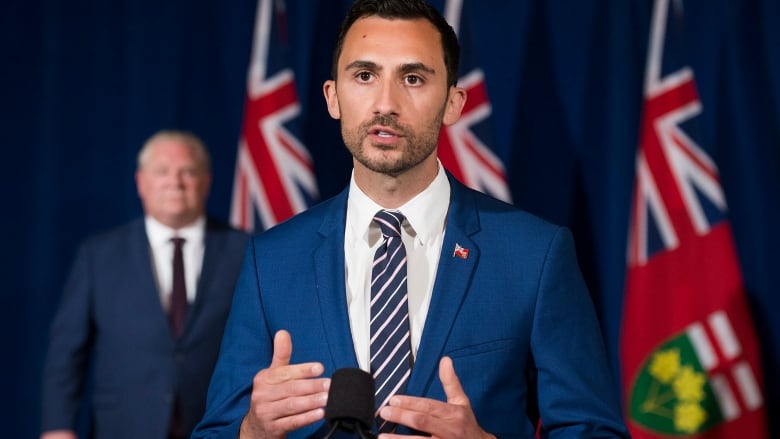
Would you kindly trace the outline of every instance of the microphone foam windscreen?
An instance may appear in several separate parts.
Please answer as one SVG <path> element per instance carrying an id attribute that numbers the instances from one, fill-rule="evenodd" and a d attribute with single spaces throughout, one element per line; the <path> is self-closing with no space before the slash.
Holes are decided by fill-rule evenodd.
<path id="1" fill-rule="evenodd" d="M 365 429 L 370 429 L 374 420 L 374 380 L 370 374 L 358 368 L 343 368 L 335 371 L 331 378 L 331 382 L 325 412 L 325 418 L 331 423 L 341 420 L 359 421 Z"/>

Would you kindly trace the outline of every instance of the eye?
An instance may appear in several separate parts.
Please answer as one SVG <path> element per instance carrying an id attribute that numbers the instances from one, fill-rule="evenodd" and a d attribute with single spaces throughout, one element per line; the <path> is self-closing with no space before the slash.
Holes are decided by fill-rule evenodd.
<path id="1" fill-rule="evenodd" d="M 362 82 L 368 82 L 373 78 L 373 74 L 371 72 L 365 71 L 360 71 L 362 72 L 358 72 L 356 76 L 359 81 Z"/>
<path id="2" fill-rule="evenodd" d="M 405 76 L 405 80 L 408 85 L 416 86 L 418 85 L 422 85 L 424 82 L 423 78 L 417 75 L 412 74 Z"/>
<path id="3" fill-rule="evenodd" d="M 164 176 L 168 173 L 168 169 L 165 167 L 157 166 L 150 169 L 151 174 L 155 176 Z"/>

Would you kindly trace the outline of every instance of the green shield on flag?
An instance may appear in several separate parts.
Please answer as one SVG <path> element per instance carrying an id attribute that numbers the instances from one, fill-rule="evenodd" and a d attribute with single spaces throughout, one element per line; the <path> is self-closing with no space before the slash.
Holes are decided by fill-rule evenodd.
<path id="1" fill-rule="evenodd" d="M 724 418 L 709 382 L 709 377 L 698 358 L 693 345 L 686 332 L 657 347 L 648 357 L 634 383 L 630 398 L 630 416 L 635 422 L 656 433 L 681 436 L 698 434 L 722 422 Z"/>

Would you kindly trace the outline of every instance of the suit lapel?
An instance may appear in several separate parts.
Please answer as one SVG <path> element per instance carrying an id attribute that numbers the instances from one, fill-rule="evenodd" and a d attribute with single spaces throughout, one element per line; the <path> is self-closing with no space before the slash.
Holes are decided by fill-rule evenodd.
<path id="1" fill-rule="evenodd" d="M 469 287 L 480 256 L 480 251 L 477 245 L 470 237 L 479 230 L 478 214 L 472 200 L 464 186 L 450 177 L 451 191 L 451 200 L 440 258 L 430 304 L 415 363 L 407 390 L 409 394 L 424 395 L 432 382 L 438 375 L 438 363 L 443 354 L 452 327 Z M 455 253 L 456 247 L 460 247 L 468 251 L 466 255 L 461 252 Z"/>
<path id="2" fill-rule="evenodd" d="M 221 260 L 220 256 L 224 250 L 225 240 L 219 238 L 216 228 L 207 218 L 206 228 L 204 236 L 204 252 L 200 275 L 197 284 L 197 292 L 195 301 L 190 308 L 181 336 L 179 340 L 183 339 L 191 330 L 191 328 L 197 321 L 198 317 L 203 311 L 204 304 L 213 303 L 208 297 L 216 291 L 211 287 L 215 280 L 215 276 L 220 270 Z"/>
<path id="3" fill-rule="evenodd" d="M 325 216 L 319 230 L 322 240 L 313 253 L 315 272 L 315 281 L 322 318 L 326 341 L 330 351 L 333 369 L 344 367 L 357 367 L 357 360 L 353 345 L 346 300 L 344 248 L 344 240 L 346 213 L 347 189 L 332 200 L 328 207 L 329 211 Z"/>
<path id="4" fill-rule="evenodd" d="M 170 334 L 170 329 L 167 318 L 160 299 L 160 293 L 154 274 L 151 252 L 147 237 L 143 218 L 133 223 L 131 232 L 128 236 L 128 247 L 129 251 L 128 258 L 132 272 L 127 279 L 134 279 L 134 285 L 131 289 L 132 294 L 139 294 L 138 300 L 147 303 L 142 307 L 152 311 L 134 317 L 139 325 L 153 324 L 157 332 Z"/>
<path id="5" fill-rule="evenodd" d="M 452 192 L 445 234 L 430 305 L 416 360 L 407 391 L 411 394 L 423 395 L 438 374 L 438 362 L 442 355 L 451 329 L 470 284 L 481 252 L 471 237 L 479 230 L 478 214 L 472 198 L 465 187 L 450 176 Z M 357 360 L 352 340 L 346 301 L 346 290 L 344 268 L 344 237 L 348 189 L 333 200 L 319 230 L 322 240 L 313 252 L 317 293 L 325 330 L 325 336 L 330 352 L 334 369 L 344 367 L 357 367 Z M 464 258 L 455 254 L 456 244 L 468 250 L 468 255 Z"/>

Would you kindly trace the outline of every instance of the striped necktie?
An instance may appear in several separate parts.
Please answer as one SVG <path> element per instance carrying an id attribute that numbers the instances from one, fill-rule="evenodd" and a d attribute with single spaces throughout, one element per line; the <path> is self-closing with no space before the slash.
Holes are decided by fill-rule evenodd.
<path id="1" fill-rule="evenodd" d="M 381 210 L 374 216 L 374 220 L 380 227 L 384 240 L 375 253 L 372 271 L 371 287 L 370 354 L 370 369 L 375 381 L 376 390 L 375 397 L 377 411 L 388 402 L 391 396 L 397 393 L 404 393 L 410 375 L 412 362 L 408 309 L 407 286 L 406 252 L 401 236 L 401 225 L 405 217 L 398 211 Z M 377 416 L 377 423 L 380 433 L 393 431 L 395 425 L 384 421 Z"/>

